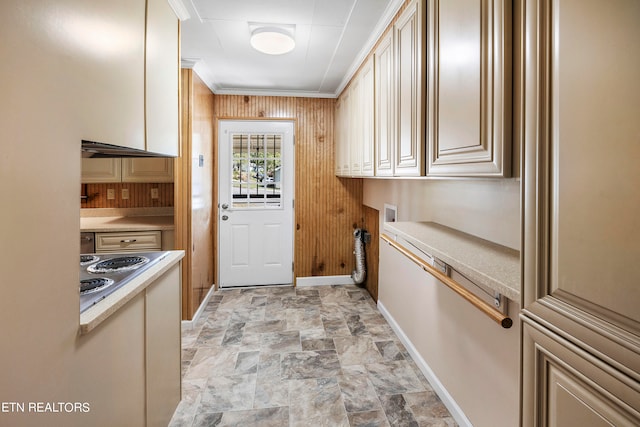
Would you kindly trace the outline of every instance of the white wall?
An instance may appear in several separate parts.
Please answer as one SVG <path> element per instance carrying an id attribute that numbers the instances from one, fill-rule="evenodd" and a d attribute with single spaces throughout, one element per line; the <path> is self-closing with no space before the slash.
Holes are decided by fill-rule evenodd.
<path id="1" fill-rule="evenodd" d="M 412 355 L 444 402 L 462 426 L 472 425 L 476 427 L 513 427 L 518 425 L 519 408 L 520 324 L 518 316 L 519 306 L 515 304 L 510 305 L 509 314 L 514 321 L 512 328 L 505 329 L 492 320 L 389 245 L 381 244 L 380 249 L 381 260 L 379 272 L 379 306 L 394 328 L 401 331 L 399 335 L 410 342 L 405 344 L 409 350 L 419 353 Z M 430 371 L 435 378 L 430 377 Z"/>
<path id="2" fill-rule="evenodd" d="M 364 204 L 379 210 L 382 214 L 385 203 L 398 205 L 398 221 L 433 221 L 520 251 L 520 180 L 512 179 L 457 180 L 397 179 L 365 179 L 363 200 Z"/>
<path id="3" fill-rule="evenodd" d="M 509 329 L 502 328 L 389 246 L 381 244 L 379 274 L 379 303 L 418 354 L 417 364 L 431 371 L 444 390 L 443 400 L 451 405 L 452 412 L 456 413 L 456 406 L 474 427 L 516 426 L 518 422 L 519 410 L 519 377 L 520 345 L 518 312 L 519 303 L 511 303 L 509 313 L 515 324 Z M 364 179 L 364 204 L 379 210 L 382 222 L 385 203 L 398 205 L 398 221 L 433 221 L 520 251 L 520 179 L 449 180 L 411 179 Z"/>

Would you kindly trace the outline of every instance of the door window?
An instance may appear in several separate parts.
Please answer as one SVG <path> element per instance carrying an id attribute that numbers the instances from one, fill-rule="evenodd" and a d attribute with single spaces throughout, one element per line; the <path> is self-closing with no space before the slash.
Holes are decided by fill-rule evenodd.
<path id="1" fill-rule="evenodd" d="M 232 134 L 233 148 L 232 159 L 231 180 L 232 208 L 237 209 L 252 209 L 281 208 L 282 182 L 281 178 L 282 164 L 282 134 L 258 134 L 238 133 Z"/>

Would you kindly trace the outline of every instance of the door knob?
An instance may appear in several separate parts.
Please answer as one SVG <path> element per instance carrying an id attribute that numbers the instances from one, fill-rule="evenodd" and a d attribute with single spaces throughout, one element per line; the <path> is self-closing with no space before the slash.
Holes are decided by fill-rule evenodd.
<path id="1" fill-rule="evenodd" d="M 221 205 L 221 208 L 225 210 L 229 208 L 229 205 L 225 203 Z"/>
<path id="2" fill-rule="evenodd" d="M 220 218 L 224 221 L 228 220 L 229 217 L 226 215 L 224 215 Z"/>

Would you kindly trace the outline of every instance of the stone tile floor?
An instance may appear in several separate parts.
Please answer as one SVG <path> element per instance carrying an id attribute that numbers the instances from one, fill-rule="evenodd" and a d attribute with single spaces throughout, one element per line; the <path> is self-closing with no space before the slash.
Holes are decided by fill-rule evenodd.
<path id="1" fill-rule="evenodd" d="M 182 344 L 183 358 L 183 397 L 169 426 L 257 426 L 261 427 L 304 426 L 314 427 L 357 426 L 456 426 L 455 422 L 385 320 L 366 290 L 353 286 L 319 286 L 302 288 L 284 287 L 267 287 L 225 290 L 216 292 L 194 328 L 183 330 Z"/>

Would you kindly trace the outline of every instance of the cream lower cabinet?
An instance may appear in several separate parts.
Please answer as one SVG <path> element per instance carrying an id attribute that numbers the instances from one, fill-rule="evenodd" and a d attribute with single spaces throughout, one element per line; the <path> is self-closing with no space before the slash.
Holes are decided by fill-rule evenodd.
<path id="1" fill-rule="evenodd" d="M 154 427 L 164 427 L 168 425 L 174 411 L 181 399 L 181 309 L 180 268 L 178 264 L 162 276 L 153 284 L 146 289 L 145 313 L 146 333 L 146 378 L 147 426 Z"/>
<path id="2" fill-rule="evenodd" d="M 428 176 L 482 176 L 505 177 L 511 174 L 511 74 L 511 31 L 512 13 L 511 0 L 429 0 L 429 35 L 429 65 L 428 80 L 429 84 L 428 133 Z"/>
<path id="3" fill-rule="evenodd" d="M 144 316 L 145 306 L 144 294 L 139 294 L 96 328 L 87 334 L 78 336 L 75 345 L 77 350 L 75 357 L 76 363 L 70 371 L 70 382 L 77 396 L 81 396 L 83 402 L 89 402 L 91 410 L 82 418 L 61 414 L 66 419 L 56 421 L 57 425 L 76 426 L 145 426 L 145 320 Z"/>
<path id="4" fill-rule="evenodd" d="M 148 231 L 110 232 L 101 232 L 95 234 L 96 253 L 112 253 L 162 251 L 175 250 L 175 230 L 150 230 Z"/>
<path id="5" fill-rule="evenodd" d="M 139 252 L 158 251 L 162 249 L 162 231 L 152 231 L 115 232 L 103 232 L 95 234 L 95 246 L 96 253 L 111 253 L 134 252 Z"/>
<path id="6" fill-rule="evenodd" d="M 82 158 L 82 168 L 81 183 L 103 183 L 126 182 L 150 183 L 173 182 L 173 158 L 129 158 L 125 159 L 115 158 Z"/>
<path id="7" fill-rule="evenodd" d="M 637 161 L 640 157 L 640 120 L 640 55 L 628 53 L 627 45 L 640 42 L 640 2 L 633 0 L 616 0 L 605 2 L 573 0 L 533 0 L 521 5 L 524 9 L 515 14 L 523 20 L 519 24 L 525 31 L 523 39 L 524 158 L 523 171 L 523 309 L 521 316 L 526 325 L 523 338 L 522 427 L 640 426 L 640 256 L 640 229 L 637 213 L 640 209 L 640 169 Z"/>
<path id="8" fill-rule="evenodd" d="M 523 329 L 524 368 L 528 372 L 536 372 L 535 377 L 526 379 L 526 385 L 537 390 L 532 401 L 526 401 L 525 406 L 539 408 L 536 412 L 528 411 L 531 415 L 527 425 L 546 426 L 632 427 L 637 426 L 640 419 L 640 392 L 637 381 L 630 377 L 622 374 L 603 361 L 576 347 L 570 342 L 544 328 L 540 328 L 535 322 L 526 322 Z"/>
<path id="9" fill-rule="evenodd" d="M 78 364 L 70 371 L 72 388 L 83 402 L 89 402 L 91 410 L 79 417 L 77 413 L 60 415 L 62 421 L 57 425 L 130 426 L 166 427 L 181 398 L 181 289 L 180 262 L 162 275 L 153 283 L 92 331 L 78 337 L 76 344 Z"/>

